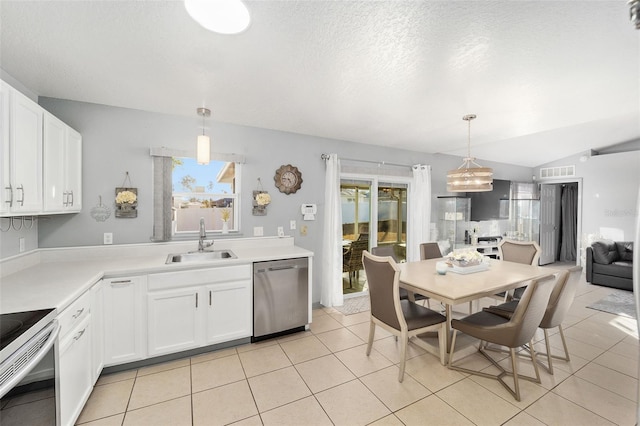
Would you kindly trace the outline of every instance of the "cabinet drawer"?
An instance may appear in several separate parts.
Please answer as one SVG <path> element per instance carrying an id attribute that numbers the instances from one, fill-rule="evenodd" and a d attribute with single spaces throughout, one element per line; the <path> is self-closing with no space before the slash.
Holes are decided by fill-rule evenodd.
<path id="1" fill-rule="evenodd" d="M 195 286 L 220 282 L 227 282 L 241 280 L 251 279 L 251 265 L 236 265 L 234 266 L 220 267 L 205 269 L 192 270 L 155 274 L 149 275 L 148 280 L 148 291 L 159 290 L 189 286 Z"/>
<path id="2" fill-rule="evenodd" d="M 79 324 L 90 312 L 91 300 L 90 291 L 87 291 L 77 299 L 58 316 L 58 320 L 60 325 L 60 339 L 64 338 L 66 334 Z"/>

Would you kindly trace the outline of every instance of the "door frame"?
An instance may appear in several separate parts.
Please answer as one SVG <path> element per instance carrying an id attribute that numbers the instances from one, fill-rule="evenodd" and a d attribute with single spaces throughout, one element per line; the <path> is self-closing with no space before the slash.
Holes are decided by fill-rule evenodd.
<path id="1" fill-rule="evenodd" d="M 583 178 L 564 178 L 562 179 L 546 179 L 542 181 L 538 181 L 538 185 L 542 185 L 549 184 L 553 185 L 573 183 L 577 183 L 578 187 L 577 218 L 576 253 L 576 265 L 581 265 L 584 251 L 583 245 L 582 230 L 583 202 Z M 561 224 L 554 224 L 555 226 L 559 226 Z M 540 209 L 542 210 L 543 206 L 541 204 Z"/>

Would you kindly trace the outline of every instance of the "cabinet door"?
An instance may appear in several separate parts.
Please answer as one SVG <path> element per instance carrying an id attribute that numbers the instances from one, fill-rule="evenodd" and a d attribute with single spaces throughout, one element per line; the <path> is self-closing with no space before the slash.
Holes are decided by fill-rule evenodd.
<path id="1" fill-rule="evenodd" d="M 65 190 L 67 193 L 67 201 L 66 210 L 70 212 L 79 212 L 82 208 L 82 136 L 78 132 L 67 126 L 67 134 L 65 155 L 66 159 L 65 176 Z"/>
<path id="2" fill-rule="evenodd" d="M 213 344 L 252 336 L 252 283 L 250 279 L 228 283 L 205 286 L 206 308 L 206 344 Z"/>
<path id="3" fill-rule="evenodd" d="M 148 347 L 149 355 L 158 355 L 176 352 L 201 346 L 202 326 L 201 314 L 203 301 L 197 286 L 188 288 L 153 292 L 148 293 Z"/>
<path id="4" fill-rule="evenodd" d="M 66 425 L 74 424 L 90 394 L 92 389 L 91 352 L 91 315 L 88 315 L 72 332 L 68 333 L 61 343 L 59 363 L 60 393 L 60 412 L 61 424 Z"/>
<path id="5" fill-rule="evenodd" d="M 39 213 L 42 209 L 42 143 L 43 121 L 43 110 L 39 105 L 17 91 L 12 90 L 10 100 L 10 165 L 11 183 L 13 187 L 13 202 L 10 211 L 16 213 Z"/>
<path id="6" fill-rule="evenodd" d="M 105 351 L 104 364 L 106 366 L 144 359 L 146 355 L 146 277 L 129 277 L 125 278 L 104 279 L 104 347 Z"/>
<path id="7" fill-rule="evenodd" d="M 10 184 L 10 173 L 9 166 L 10 162 L 9 151 L 9 142 L 10 138 L 9 131 L 9 88 L 4 82 L 0 81 L 0 215 L 9 212 L 10 192 L 7 188 Z"/>
<path id="8" fill-rule="evenodd" d="M 103 290 L 104 282 L 100 281 L 91 288 L 91 315 L 92 319 L 91 323 L 92 331 L 92 353 L 91 357 L 92 361 L 92 384 L 95 384 L 101 373 L 104 365 L 104 311 L 103 306 L 104 294 Z"/>
<path id="9" fill-rule="evenodd" d="M 67 190 L 65 187 L 65 163 L 66 125 L 61 121 L 49 113 L 45 113 L 44 118 L 43 153 L 44 211 L 51 212 L 63 210 L 66 204 L 67 194 Z"/>

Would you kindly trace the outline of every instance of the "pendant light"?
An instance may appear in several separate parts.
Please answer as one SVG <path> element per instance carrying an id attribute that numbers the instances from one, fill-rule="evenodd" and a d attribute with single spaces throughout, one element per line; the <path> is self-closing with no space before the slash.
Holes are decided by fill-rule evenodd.
<path id="1" fill-rule="evenodd" d="M 447 171 L 447 191 L 452 192 L 484 192 L 493 190 L 493 170 L 490 168 L 483 167 L 476 163 L 474 157 L 471 157 L 470 151 L 471 127 L 471 120 L 476 118 L 476 114 L 467 114 L 462 119 L 468 122 L 468 156 L 464 158 L 463 163 L 458 169 Z"/>
<path id="2" fill-rule="evenodd" d="M 203 124 L 202 128 L 203 134 L 198 136 L 197 138 L 196 155 L 197 163 L 203 165 L 207 165 L 210 161 L 210 157 L 211 149 L 210 140 L 209 136 L 205 136 L 205 117 L 209 117 L 211 114 L 211 110 L 204 108 L 197 108 L 197 114 L 203 117 Z"/>

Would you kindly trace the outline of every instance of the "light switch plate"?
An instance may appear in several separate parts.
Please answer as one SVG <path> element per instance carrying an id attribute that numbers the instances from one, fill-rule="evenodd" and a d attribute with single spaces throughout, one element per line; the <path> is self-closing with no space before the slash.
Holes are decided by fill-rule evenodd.
<path id="1" fill-rule="evenodd" d="M 279 237 L 284 237 L 284 227 L 280 226 L 277 229 L 277 233 Z"/>
<path id="2" fill-rule="evenodd" d="M 21 253 L 25 251 L 26 249 L 25 243 L 25 239 L 24 237 L 20 237 L 19 240 L 19 252 Z"/>
<path id="3" fill-rule="evenodd" d="M 296 228 L 296 221 L 294 220 L 290 220 L 290 230 L 295 230 Z"/>
<path id="4" fill-rule="evenodd" d="M 263 236 L 263 227 L 254 227 L 253 230 L 253 235 L 256 236 Z"/>
<path id="5" fill-rule="evenodd" d="M 308 229 L 307 225 L 302 225 L 300 229 L 300 235 L 302 236 L 306 236 L 307 234 Z"/>
<path id="6" fill-rule="evenodd" d="M 113 234 L 111 233 L 104 233 L 103 236 L 103 244 L 108 245 L 114 244 L 113 243 Z"/>

